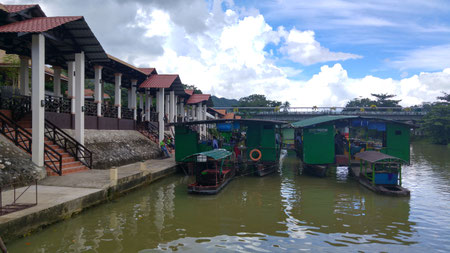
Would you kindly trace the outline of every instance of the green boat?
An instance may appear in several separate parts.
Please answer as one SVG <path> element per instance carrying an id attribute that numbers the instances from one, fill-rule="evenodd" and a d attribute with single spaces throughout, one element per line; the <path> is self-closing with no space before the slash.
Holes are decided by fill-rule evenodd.
<path id="1" fill-rule="evenodd" d="M 219 119 L 215 120 L 195 121 L 169 124 L 169 126 L 175 126 L 175 142 L 176 144 L 175 157 L 176 162 L 186 169 L 186 173 L 192 175 L 193 171 L 192 159 L 185 159 L 197 153 L 213 150 L 214 138 L 218 148 L 224 149 L 231 152 L 231 161 L 236 164 L 237 169 L 236 173 L 240 175 L 250 175 L 265 176 L 278 170 L 281 151 L 281 130 L 280 126 L 287 123 L 282 121 L 259 120 L 247 119 Z M 201 136 L 199 132 L 207 133 Z M 203 128 L 206 127 L 206 132 Z"/>
<path id="2" fill-rule="evenodd" d="M 371 150 L 376 151 L 401 159 L 407 163 L 410 161 L 410 130 L 413 126 L 406 123 L 367 117 L 340 115 L 342 116 L 322 116 L 307 119 L 290 124 L 295 130 L 295 149 L 302 162 L 302 166 L 303 172 L 321 177 L 325 176 L 330 167 L 339 166 L 346 166 L 359 165 L 359 158 L 354 156 L 358 153 Z"/>
<path id="3" fill-rule="evenodd" d="M 186 157 L 185 160 L 193 160 L 194 164 L 194 168 L 195 182 L 188 185 L 188 193 L 207 194 L 216 194 L 222 190 L 235 176 L 235 171 L 234 164 L 229 162 L 232 154 L 232 153 L 223 149 L 216 149 L 214 150 L 197 153 Z"/>
<path id="4" fill-rule="evenodd" d="M 364 151 L 355 155 L 360 161 L 359 171 L 356 167 L 351 167 L 350 173 L 356 177 L 357 177 L 360 183 L 367 188 L 377 193 L 392 196 L 410 196 L 410 191 L 407 189 L 402 187 L 401 168 L 402 164 L 406 164 L 406 161 L 377 151 Z"/>

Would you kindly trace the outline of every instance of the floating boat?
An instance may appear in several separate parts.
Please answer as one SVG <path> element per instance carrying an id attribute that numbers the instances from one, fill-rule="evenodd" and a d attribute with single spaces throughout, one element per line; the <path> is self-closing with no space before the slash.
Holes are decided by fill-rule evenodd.
<path id="1" fill-rule="evenodd" d="M 195 182 L 188 185 L 188 193 L 207 194 L 216 194 L 222 190 L 235 176 L 235 171 L 234 164 L 230 162 L 231 155 L 232 153 L 224 149 L 216 149 L 214 150 L 202 152 L 191 155 L 185 158 L 186 161 L 190 160 L 194 166 L 193 167 L 193 172 L 195 176 Z"/>
<path id="2" fill-rule="evenodd" d="M 377 118 L 345 115 L 333 115 L 331 116 L 320 116 L 299 121 L 291 124 L 294 129 L 296 152 L 302 162 L 302 172 L 316 176 L 322 177 L 326 176 L 328 170 L 337 166 L 347 166 L 358 165 L 359 161 L 354 155 L 369 150 L 376 150 L 389 155 L 400 158 L 408 164 L 410 159 L 410 130 L 413 126 L 405 123 Z"/>
<path id="3" fill-rule="evenodd" d="M 175 126 L 175 140 L 177 147 L 175 154 L 175 159 L 179 164 L 186 165 L 191 162 L 184 158 L 188 156 L 213 149 L 214 143 L 221 148 L 231 152 L 231 159 L 236 165 L 237 169 L 236 173 L 240 175 L 246 175 L 265 176 L 278 170 L 281 151 L 281 130 L 280 126 L 287 122 L 266 120 L 246 119 L 216 119 L 212 120 L 207 120 L 172 123 L 167 126 Z M 192 175 L 192 165 L 188 165 L 188 171 L 185 173 Z"/>
<path id="4" fill-rule="evenodd" d="M 402 182 L 401 173 L 401 165 L 407 162 L 399 158 L 376 151 L 363 151 L 354 156 L 360 160 L 359 170 L 357 167 L 351 167 L 351 174 L 355 175 L 360 183 L 367 188 L 379 194 L 402 197 L 405 196 L 410 196 L 410 191 L 407 189 L 401 186 Z"/>

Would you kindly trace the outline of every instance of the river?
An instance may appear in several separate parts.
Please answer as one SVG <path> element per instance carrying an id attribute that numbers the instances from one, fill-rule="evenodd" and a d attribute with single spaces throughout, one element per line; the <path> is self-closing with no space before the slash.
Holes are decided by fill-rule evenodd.
<path id="1" fill-rule="evenodd" d="M 217 196 L 200 196 L 187 194 L 186 186 L 188 179 L 179 174 L 161 180 L 108 203 L 90 209 L 68 220 L 57 223 L 27 237 L 13 241 L 7 245 L 9 252 L 149 252 L 162 251 L 205 252 L 297 252 L 301 251 L 320 252 L 450 252 L 450 147 L 434 145 L 416 141 L 411 148 L 411 165 L 403 168 L 403 186 L 411 190 L 411 198 L 400 198 L 381 196 L 369 191 L 347 176 L 347 169 L 339 168 L 326 178 L 317 178 L 298 174 L 299 163 L 293 152 L 283 155 L 281 172 L 263 178 L 251 177 L 241 177 L 234 180 Z"/>

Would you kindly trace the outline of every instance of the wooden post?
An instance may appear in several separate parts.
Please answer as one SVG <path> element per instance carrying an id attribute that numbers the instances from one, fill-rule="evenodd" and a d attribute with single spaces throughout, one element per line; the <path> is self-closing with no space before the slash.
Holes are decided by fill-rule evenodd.
<path id="1" fill-rule="evenodd" d="M 111 168 L 110 171 L 110 179 L 111 185 L 117 185 L 118 177 L 118 169 L 116 168 Z"/>

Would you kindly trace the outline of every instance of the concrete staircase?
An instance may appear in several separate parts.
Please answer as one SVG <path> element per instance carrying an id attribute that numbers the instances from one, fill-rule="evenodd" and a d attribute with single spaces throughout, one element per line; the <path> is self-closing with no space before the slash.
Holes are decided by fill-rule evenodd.
<path id="1" fill-rule="evenodd" d="M 46 136 L 44 139 L 45 143 L 50 147 L 56 152 L 62 156 L 62 175 L 82 171 L 88 170 L 88 168 L 78 161 L 61 147 L 50 140 Z M 32 119 L 31 114 L 26 114 L 21 120 L 17 122 L 18 125 L 24 128 L 29 132 L 32 133 Z M 57 176 L 58 174 L 51 170 L 52 169 L 47 168 L 47 175 L 52 176 Z M 51 161 L 51 158 L 46 157 L 44 161 Z M 52 162 L 59 163 L 59 161 L 52 160 L 54 161 Z M 47 148 L 45 149 L 52 152 L 54 152 Z"/>

